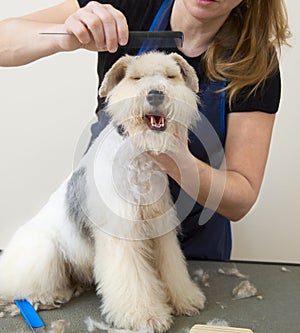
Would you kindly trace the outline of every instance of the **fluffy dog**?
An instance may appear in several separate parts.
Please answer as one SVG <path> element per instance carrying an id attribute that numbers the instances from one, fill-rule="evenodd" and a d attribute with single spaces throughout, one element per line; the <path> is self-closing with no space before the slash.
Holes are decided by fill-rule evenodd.
<path id="1" fill-rule="evenodd" d="M 194 315 L 204 307 L 205 296 L 190 278 L 177 237 L 179 222 L 170 194 L 167 175 L 160 170 L 148 153 L 150 151 L 155 154 L 175 152 L 179 149 L 175 142 L 188 140 L 187 130 L 199 120 L 197 101 L 198 80 L 195 72 L 182 57 L 175 53 L 168 55 L 154 51 L 138 57 L 126 56 L 119 59 L 106 74 L 100 89 L 100 96 L 106 97 L 106 112 L 111 116 L 111 122 L 94 142 L 74 171 L 52 196 L 46 205 L 34 218 L 19 229 L 0 258 L 0 296 L 10 300 L 21 298 L 47 306 L 67 302 L 72 296 L 76 287 L 95 284 L 102 299 L 101 309 L 106 321 L 119 328 L 138 330 L 143 329 L 158 332 L 166 331 L 172 323 L 172 315 Z"/>

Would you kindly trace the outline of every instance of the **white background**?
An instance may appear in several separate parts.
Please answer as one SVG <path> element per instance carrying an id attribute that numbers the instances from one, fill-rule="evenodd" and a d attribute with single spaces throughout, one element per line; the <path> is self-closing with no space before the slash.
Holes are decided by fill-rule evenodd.
<path id="1" fill-rule="evenodd" d="M 0 68 L 0 158 L 0 248 L 5 248 L 9 240 L 18 227 L 36 214 L 51 194 L 72 170 L 74 156 L 78 141 L 81 136 L 81 152 L 88 141 L 89 134 L 87 125 L 93 120 L 97 93 L 96 54 L 85 51 L 77 51 L 72 53 L 58 54 L 38 61 L 32 64 L 16 68 Z M 294 36 L 290 41 L 292 48 L 285 48 L 281 57 L 282 83 L 282 99 L 275 126 L 270 154 L 264 181 L 258 202 L 249 214 L 241 221 L 233 224 L 233 259 L 286 262 L 300 262 L 300 218 L 299 214 L 300 198 L 300 94 L 298 90 L 300 73 L 299 69 L 300 47 L 298 40 L 300 30 L 298 16 L 300 5 L 298 1 L 286 0 L 291 28 Z M 21 15 L 53 5 L 61 1 L 39 0 L 24 1 L 16 0 L 0 2 L 0 20 L 8 17 Z"/>

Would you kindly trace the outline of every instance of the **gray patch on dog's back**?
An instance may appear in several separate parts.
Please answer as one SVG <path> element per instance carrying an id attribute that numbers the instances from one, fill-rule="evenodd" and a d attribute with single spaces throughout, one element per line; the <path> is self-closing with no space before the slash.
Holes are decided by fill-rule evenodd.
<path id="1" fill-rule="evenodd" d="M 86 214 L 86 199 L 87 195 L 86 169 L 83 167 L 73 173 L 69 181 L 67 186 L 66 199 L 67 213 L 71 221 L 75 223 L 83 235 L 88 237 L 92 237 L 92 230 L 89 219 Z"/>

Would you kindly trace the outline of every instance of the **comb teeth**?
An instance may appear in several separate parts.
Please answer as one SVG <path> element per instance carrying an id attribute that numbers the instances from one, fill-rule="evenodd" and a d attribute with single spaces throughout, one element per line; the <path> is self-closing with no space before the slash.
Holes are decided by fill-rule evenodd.
<path id="1" fill-rule="evenodd" d="M 120 48 L 130 49 L 131 48 L 138 48 L 143 47 L 148 49 L 163 48 L 173 48 L 182 47 L 183 43 L 183 33 L 179 31 L 129 31 L 129 37 L 127 45 L 123 46 L 120 46 Z M 74 35 L 73 33 L 67 32 L 41 32 L 40 35 Z"/>

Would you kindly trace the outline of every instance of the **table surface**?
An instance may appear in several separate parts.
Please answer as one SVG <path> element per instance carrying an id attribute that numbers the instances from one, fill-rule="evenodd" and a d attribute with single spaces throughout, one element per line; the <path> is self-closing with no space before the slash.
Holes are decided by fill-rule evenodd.
<path id="1" fill-rule="evenodd" d="M 205 324 L 214 319 L 224 320 L 231 326 L 251 329 L 255 333 L 300 333 L 300 265 L 294 265 L 270 264 L 268 263 L 228 262 L 189 261 L 189 269 L 191 276 L 200 268 L 209 274 L 209 286 L 200 285 L 207 298 L 206 306 L 199 316 L 191 317 L 176 317 L 169 333 L 187 333 L 194 324 Z M 88 316 L 97 321 L 101 320 L 99 309 L 100 302 L 93 291 L 89 291 L 74 299 L 60 309 L 48 311 L 41 311 L 40 315 L 48 328 L 54 320 L 64 319 L 71 324 L 66 328 L 65 333 L 83 333 L 88 332 L 84 321 Z M 257 287 L 260 298 L 254 297 L 237 300 L 233 300 L 232 291 L 244 279 L 233 276 L 224 275 L 219 272 L 220 268 L 226 269 L 236 267 L 243 274 L 247 275 L 250 282 Z M 0 333 L 26 333 L 31 331 L 21 316 L 11 318 L 9 317 L 0 318 Z M 287 270 L 282 269 L 283 265 Z"/>

